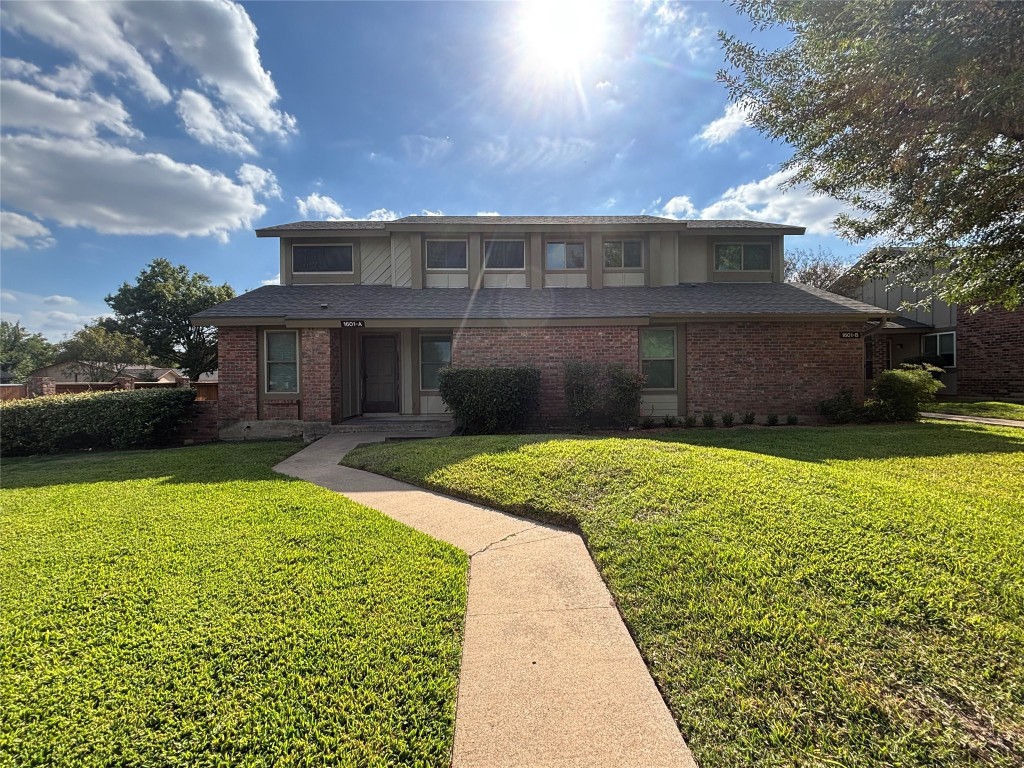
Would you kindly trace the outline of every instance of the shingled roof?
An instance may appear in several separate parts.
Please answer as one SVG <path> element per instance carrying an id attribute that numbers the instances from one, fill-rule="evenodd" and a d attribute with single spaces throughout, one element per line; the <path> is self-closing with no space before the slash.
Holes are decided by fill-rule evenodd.
<path id="1" fill-rule="evenodd" d="M 688 318 L 757 317 L 804 315 L 822 318 L 865 319 L 890 315 L 886 310 L 808 286 L 785 283 L 704 283 L 657 287 L 636 287 L 600 289 L 414 289 L 372 285 L 276 285 L 262 287 L 192 316 L 195 324 L 217 325 L 220 320 L 258 318 L 291 321 L 351 319 L 437 321 L 468 320 L 552 320 L 672 317 Z"/>

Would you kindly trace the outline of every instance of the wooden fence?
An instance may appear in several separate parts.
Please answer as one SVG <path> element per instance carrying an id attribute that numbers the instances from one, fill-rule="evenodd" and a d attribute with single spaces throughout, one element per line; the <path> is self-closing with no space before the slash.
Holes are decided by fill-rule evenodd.
<path id="1" fill-rule="evenodd" d="M 26 396 L 26 384 L 4 384 L 0 386 L 0 401 L 24 399 Z"/>

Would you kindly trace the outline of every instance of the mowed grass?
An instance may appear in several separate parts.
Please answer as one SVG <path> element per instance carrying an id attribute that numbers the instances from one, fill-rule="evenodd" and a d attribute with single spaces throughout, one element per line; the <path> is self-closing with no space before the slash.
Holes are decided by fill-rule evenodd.
<path id="1" fill-rule="evenodd" d="M 0 498 L 0 766 L 444 766 L 449 764 L 466 589 L 465 555 L 326 490 L 273 473 L 270 468 L 298 448 L 297 444 L 251 443 L 168 450 L 4 460 Z"/>
<path id="2" fill-rule="evenodd" d="M 1005 419 L 1024 421 L 1024 403 L 997 401 L 963 402 L 953 401 L 940 401 L 928 405 L 925 410 L 936 413 L 943 413 L 970 416 Z"/>
<path id="3" fill-rule="evenodd" d="M 345 458 L 347 463 L 529 515 L 572 521 L 580 528 L 689 744 L 704 766 L 1019 766 L 1024 764 L 1024 431 L 934 422 L 899 426 L 692 430 L 661 433 L 661 439 L 566 439 L 549 436 L 458 438 L 360 448 Z"/>

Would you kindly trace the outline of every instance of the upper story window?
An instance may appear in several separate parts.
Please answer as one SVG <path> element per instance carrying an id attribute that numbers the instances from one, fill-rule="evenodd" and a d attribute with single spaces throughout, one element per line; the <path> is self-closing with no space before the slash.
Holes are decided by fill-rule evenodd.
<path id="1" fill-rule="evenodd" d="M 584 241 L 550 241 L 546 243 L 545 258 L 545 269 L 549 271 L 582 270 L 586 268 L 586 250 Z"/>
<path id="2" fill-rule="evenodd" d="M 265 336 L 265 358 L 266 370 L 265 374 L 266 392 L 271 393 L 281 392 L 290 393 L 298 392 L 298 331 L 286 330 L 284 331 L 266 331 Z"/>
<path id="3" fill-rule="evenodd" d="M 464 270 L 468 269 L 467 242 L 463 240 L 427 240 L 426 245 L 426 269 L 431 270 Z"/>
<path id="4" fill-rule="evenodd" d="M 292 263 L 293 273 L 344 273 L 351 274 L 353 270 L 353 246 L 349 244 L 318 244 L 314 245 L 292 245 Z"/>
<path id="5" fill-rule="evenodd" d="M 715 252 L 714 267 L 716 271 L 771 271 L 771 245 L 767 243 L 719 244 L 715 244 Z"/>
<path id="6" fill-rule="evenodd" d="M 525 242 L 521 240 L 484 240 L 483 245 L 485 269 L 500 270 L 525 270 Z"/>
<path id="7" fill-rule="evenodd" d="M 610 240 L 604 242 L 604 267 L 610 269 L 643 269 L 643 244 L 641 240 Z"/>
<path id="8" fill-rule="evenodd" d="M 956 367 L 956 332 L 944 332 L 942 333 L 929 334 L 922 336 L 922 355 L 942 357 L 944 366 L 949 367 Z"/>

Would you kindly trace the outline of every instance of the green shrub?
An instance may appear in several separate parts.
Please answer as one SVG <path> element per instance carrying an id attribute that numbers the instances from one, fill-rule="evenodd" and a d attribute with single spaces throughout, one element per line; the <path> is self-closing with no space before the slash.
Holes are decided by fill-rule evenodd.
<path id="1" fill-rule="evenodd" d="M 642 374 L 621 364 L 613 364 L 608 366 L 606 375 L 607 379 L 606 414 L 610 421 L 617 426 L 624 429 L 635 426 L 639 418 L 639 413 L 642 400 L 642 392 L 646 379 Z"/>
<path id="2" fill-rule="evenodd" d="M 702 422 L 704 427 L 709 428 L 713 428 L 715 425 L 715 415 L 711 412 L 704 412 L 702 415 Z"/>
<path id="3" fill-rule="evenodd" d="M 603 375 L 601 367 L 597 363 L 574 361 L 568 361 L 564 367 L 564 389 L 569 415 L 575 428 L 583 430 L 593 427 L 600 416 L 602 405 L 602 383 Z"/>
<path id="4" fill-rule="evenodd" d="M 467 434 L 493 434 L 523 429 L 538 407 L 540 400 L 540 371 L 536 368 L 523 366 L 500 368 L 443 368 L 439 374 L 439 392 L 459 427 Z"/>
<path id="5" fill-rule="evenodd" d="M 935 400 L 935 393 L 944 386 L 932 376 L 936 367 L 928 365 L 917 366 L 903 364 L 900 368 L 881 372 L 875 377 L 874 388 L 875 399 L 867 404 L 867 410 L 869 417 L 876 420 L 893 421 L 903 421 L 914 420 L 919 416 L 922 406 Z"/>
<path id="6" fill-rule="evenodd" d="M 678 424 L 677 419 L 673 416 L 669 415 L 665 415 L 662 420 L 664 428 L 673 428 Z"/>
<path id="7" fill-rule="evenodd" d="M 866 420 L 866 410 L 854 401 L 852 391 L 844 389 L 834 396 L 820 402 L 817 408 L 819 414 L 828 421 L 840 424 Z"/>
<path id="8" fill-rule="evenodd" d="M 82 449 L 122 449 L 158 445 L 169 440 L 180 424 L 188 419 L 195 394 L 191 389 L 145 389 L 48 396 L 0 404 L 0 424 L 2 431 L 0 454 L 6 456 L 61 452 Z"/>
<path id="9" fill-rule="evenodd" d="M 697 419 L 695 415 L 687 415 L 685 418 L 685 427 L 692 428 L 696 427 Z"/>
<path id="10" fill-rule="evenodd" d="M 798 424 L 799 420 L 797 415 L 793 414 L 787 414 L 786 421 L 787 425 L 794 425 Z"/>
<path id="11" fill-rule="evenodd" d="M 755 416 L 754 412 L 745 412 L 742 416 L 742 423 L 746 425 L 750 425 L 755 423 Z"/>
<path id="12" fill-rule="evenodd" d="M 647 430 L 655 428 L 656 422 L 654 418 L 650 416 L 646 416 L 641 422 L 641 428 Z"/>
<path id="13" fill-rule="evenodd" d="M 734 414 L 730 412 L 726 413 L 723 413 L 721 418 L 723 427 L 732 427 L 734 423 Z"/>
<path id="14" fill-rule="evenodd" d="M 777 426 L 779 423 L 779 418 L 777 414 L 773 413 L 769 413 L 766 417 L 766 422 L 765 422 L 767 426 Z"/>

